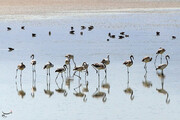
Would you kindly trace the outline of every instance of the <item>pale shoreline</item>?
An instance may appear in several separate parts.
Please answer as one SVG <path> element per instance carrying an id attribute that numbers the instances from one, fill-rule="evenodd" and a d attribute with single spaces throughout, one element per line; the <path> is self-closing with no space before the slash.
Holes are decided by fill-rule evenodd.
<path id="1" fill-rule="evenodd" d="M 8 1 L 0 0 L 0 19 L 10 19 L 18 15 L 19 19 L 24 18 L 24 16 L 37 16 L 38 19 L 38 16 L 50 16 L 65 15 L 63 16 L 70 15 L 81 14 L 86 13 L 90 14 L 101 13 L 140 13 L 138 12 L 145 13 L 157 13 L 176 12 L 180 12 L 180 1 L 171 1 L 169 0 L 161 2 L 159 1 L 157 2 L 153 1 L 135 0 L 102 0 L 101 2 L 97 0 L 87 1 L 89 0 L 30 0 L 10 0 Z"/>

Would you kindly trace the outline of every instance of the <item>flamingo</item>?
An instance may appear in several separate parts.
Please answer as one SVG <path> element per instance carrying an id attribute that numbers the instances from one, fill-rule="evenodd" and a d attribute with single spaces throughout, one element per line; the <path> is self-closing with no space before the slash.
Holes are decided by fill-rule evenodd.
<path id="1" fill-rule="evenodd" d="M 134 58 L 132 54 L 130 57 L 130 60 L 125 61 L 123 64 L 126 65 L 127 69 L 128 77 L 128 82 L 129 80 L 129 66 L 130 68 L 133 64 L 133 60 Z"/>
<path id="2" fill-rule="evenodd" d="M 160 64 L 162 64 L 162 55 L 166 50 L 164 48 L 160 47 L 156 53 L 155 61 L 154 62 L 154 66 L 156 64 L 156 60 L 158 55 L 160 54 L 161 55 L 161 59 Z"/>
<path id="3" fill-rule="evenodd" d="M 20 76 L 20 86 L 21 90 L 18 90 L 18 86 L 16 81 L 15 84 L 16 82 L 16 89 L 18 93 L 18 95 L 19 95 L 23 98 L 24 97 L 26 93 L 23 91 L 22 86 L 22 72 L 26 67 L 23 63 L 22 61 L 21 64 L 20 64 L 17 66 L 15 79 L 17 79 L 17 73 L 19 69 L 21 71 Z"/>
<path id="4" fill-rule="evenodd" d="M 34 94 L 36 91 L 36 71 L 35 67 L 37 62 L 36 61 L 34 58 L 34 54 L 33 54 L 29 57 L 33 60 L 31 60 L 32 70 L 32 91 L 31 95 L 33 98 L 35 94 Z"/>
<path id="5" fill-rule="evenodd" d="M 111 84 L 107 83 L 107 67 L 105 70 L 105 77 L 103 81 L 102 80 L 102 84 L 101 87 L 104 88 L 108 89 L 108 94 L 110 91 L 110 85 Z M 100 62 L 102 63 L 106 65 L 106 66 L 110 64 L 110 58 L 108 54 L 107 58 L 105 58 Z"/>
<path id="6" fill-rule="evenodd" d="M 69 62 L 65 61 L 65 62 L 69 63 L 69 68 L 68 66 L 69 72 L 69 77 L 71 77 L 71 71 L 70 73 L 71 69 L 71 65 L 70 64 L 71 58 L 73 62 L 75 67 L 76 67 L 76 64 L 74 60 L 74 55 L 70 54 L 68 54 L 64 57 L 68 58 L 65 60 L 69 59 L 68 60 L 70 61 L 67 61 Z"/>
<path id="7" fill-rule="evenodd" d="M 67 93 L 65 89 L 63 89 L 64 78 L 63 77 L 63 73 L 65 73 L 67 66 L 65 65 L 64 64 L 63 68 L 58 68 L 54 71 L 58 73 L 56 78 L 55 81 L 58 88 L 58 89 L 55 90 L 60 93 L 64 93 L 64 96 L 67 96 Z M 57 82 L 57 77 L 58 79 L 59 74 L 61 74 L 62 80 L 61 89 L 59 86 Z"/>
<path id="8" fill-rule="evenodd" d="M 81 77 L 80 76 L 80 71 L 81 73 L 84 69 L 85 71 L 85 65 L 83 62 L 83 65 L 78 67 L 75 67 L 73 70 L 75 71 L 73 75 L 73 76 L 77 76 L 79 78 L 79 82 L 78 85 L 79 83 L 78 87 L 74 88 L 75 93 L 73 94 L 78 97 L 83 97 L 83 101 L 86 102 L 87 101 L 86 94 L 82 93 L 80 89 L 82 85 L 83 84 L 80 84 Z M 79 72 L 79 75 L 76 75 L 76 72 Z M 76 91 L 77 88 L 79 91 Z"/>
<path id="9" fill-rule="evenodd" d="M 88 71 L 89 64 L 88 64 L 85 62 L 84 61 L 82 65 L 84 68 L 83 67 L 85 74 L 85 84 L 86 88 L 85 86 L 82 90 L 84 92 L 89 92 L 89 91 L 88 87 L 89 83 L 86 79 L 86 78 L 88 75 L 89 74 Z"/>
<path id="10" fill-rule="evenodd" d="M 170 57 L 171 56 L 167 55 L 165 57 L 167 63 L 165 64 L 161 64 L 155 69 L 158 70 L 162 70 L 162 73 L 163 71 L 168 65 L 168 59 L 170 59 Z"/>
<path id="11" fill-rule="evenodd" d="M 152 57 L 147 56 L 143 58 L 142 61 L 143 62 L 145 63 L 144 68 L 146 71 L 147 73 L 147 63 L 152 61 Z"/>
<path id="12" fill-rule="evenodd" d="M 48 94 L 49 96 L 49 97 L 53 95 L 54 92 L 50 91 L 50 68 L 54 67 L 54 65 L 50 62 L 49 62 L 45 64 L 43 68 L 43 69 L 47 69 L 46 81 L 47 85 L 47 90 L 44 90 L 45 94 Z"/>
<path id="13" fill-rule="evenodd" d="M 96 90 L 92 96 L 93 97 L 97 98 L 102 97 L 103 97 L 102 100 L 104 102 L 106 102 L 107 98 L 106 97 L 106 93 L 105 92 L 101 92 L 100 89 L 100 70 L 105 70 L 106 68 L 106 67 L 105 63 L 94 63 L 96 64 L 92 64 L 92 66 L 96 71 L 97 74 L 98 72 L 98 88 L 97 86 Z"/>

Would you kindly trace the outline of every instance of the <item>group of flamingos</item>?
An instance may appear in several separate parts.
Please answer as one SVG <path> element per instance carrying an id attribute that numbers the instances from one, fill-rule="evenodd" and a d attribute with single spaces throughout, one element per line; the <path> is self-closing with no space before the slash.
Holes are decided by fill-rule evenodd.
<path id="1" fill-rule="evenodd" d="M 62 68 L 58 68 L 54 71 L 58 73 L 55 79 L 55 84 L 56 82 L 57 87 L 56 91 L 59 93 L 63 93 L 65 97 L 66 95 L 67 97 L 67 91 L 63 88 L 64 80 L 64 74 L 66 77 L 66 84 L 70 84 L 70 81 L 73 80 L 74 76 L 76 76 L 79 78 L 78 81 L 78 86 L 73 90 L 75 91 L 73 94 L 78 97 L 82 97 L 83 101 L 87 101 L 87 98 L 85 92 L 89 92 L 88 85 L 89 84 L 87 80 L 86 81 L 86 76 L 88 76 L 88 69 L 89 65 L 85 62 L 80 66 L 76 66 L 76 64 L 74 60 L 74 56 L 70 54 L 69 54 L 65 56 L 65 63 Z M 107 58 L 103 59 L 100 63 L 95 63 L 91 65 L 95 70 L 98 75 L 98 85 L 94 93 L 93 93 L 92 97 L 97 98 L 102 98 L 103 103 L 107 101 L 106 93 L 101 91 L 100 87 L 107 89 L 108 89 L 108 94 L 110 90 L 110 85 L 107 81 L 107 65 L 111 64 L 110 63 L 110 59 L 108 54 Z M 168 66 L 168 59 L 170 59 L 169 55 L 166 55 L 165 58 L 167 62 L 167 63 L 163 64 L 162 63 L 162 56 L 165 51 L 165 49 L 160 47 L 157 52 L 156 55 L 155 61 L 154 63 L 156 71 L 161 69 L 161 74 L 160 72 L 159 76 L 164 77 L 163 70 Z M 128 77 L 127 82 L 127 87 L 124 91 L 125 93 L 130 94 L 130 99 L 133 100 L 134 98 L 133 91 L 129 86 L 129 69 L 133 64 L 134 57 L 131 54 L 130 59 L 131 60 L 127 60 L 122 64 L 126 65 L 127 69 L 127 73 Z M 46 63 L 43 68 L 47 70 L 46 81 L 47 85 L 47 89 L 43 91 L 50 96 L 54 93 L 50 89 L 50 79 L 51 81 L 50 73 L 50 69 L 55 66 L 50 62 Z M 36 61 L 34 58 L 34 54 L 31 55 L 32 75 L 32 91 L 31 96 L 34 97 L 36 89 L 36 70 L 35 65 L 36 67 Z M 25 93 L 22 88 L 22 72 L 25 68 L 26 66 L 22 63 L 17 66 L 16 73 L 16 77 L 15 77 L 17 80 L 17 73 L 19 69 L 20 71 L 20 85 L 21 89 L 19 90 L 18 91 L 18 86 L 16 81 L 16 87 L 18 94 L 19 95 L 23 98 L 25 95 Z M 147 72 L 147 63 L 152 61 L 152 57 L 147 56 L 142 59 L 143 60 L 141 61 L 145 63 L 144 68 L 146 72 L 145 76 L 146 78 Z M 160 89 L 155 89 L 160 93 L 167 94 L 166 104 L 167 103 L 171 102 L 168 98 L 168 94 L 166 90 L 164 90 L 163 86 L 163 82 L 162 84 L 162 88 Z M 82 86 L 80 73 L 81 73 L 84 72 L 85 74 L 85 86 Z M 100 77 L 100 70 L 104 70 L 105 71 L 105 75 L 103 80 L 101 84 Z M 152 86 L 151 82 L 146 80 L 142 82 L 144 86 L 148 87 Z M 160 61 L 160 65 L 156 67 L 156 60 L 159 54 L 160 56 L 161 54 Z M 59 75 L 60 73 L 62 80 L 61 85 L 60 87 L 57 80 Z M 71 59 L 74 65 L 73 71 L 74 71 L 73 75 L 71 75 Z"/>

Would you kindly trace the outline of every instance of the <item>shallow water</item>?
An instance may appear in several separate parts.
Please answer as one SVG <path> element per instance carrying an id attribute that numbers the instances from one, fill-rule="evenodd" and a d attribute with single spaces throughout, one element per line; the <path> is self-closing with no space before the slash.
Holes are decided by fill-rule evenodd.
<path id="1" fill-rule="evenodd" d="M 12 110 L 13 114 L 8 116 L 7 119 L 28 120 L 55 120 L 64 119 L 68 120 L 72 119 L 79 120 L 87 119 L 106 120 L 112 119 L 115 120 L 119 119 L 126 120 L 139 119 L 143 120 L 160 119 L 167 120 L 171 119 L 178 120 L 180 109 L 179 105 L 180 101 L 180 96 L 178 92 L 180 89 L 179 77 L 180 71 L 178 66 L 180 47 L 179 49 L 180 13 L 178 12 L 172 13 L 133 13 L 99 14 L 90 15 L 84 14 L 80 16 L 71 16 L 56 18 L 49 19 L 23 20 L 1 21 L 0 28 L 0 50 L 1 60 L 0 58 L 1 74 L 0 94 L 1 102 L 0 107 L 2 111 L 7 112 Z M 73 95 L 74 89 L 78 84 L 78 78 L 75 77 L 69 90 L 67 86 L 64 86 L 68 93 L 67 98 L 55 91 L 56 87 L 54 80 L 56 76 L 55 69 L 64 65 L 65 56 L 68 53 L 74 54 L 77 65 L 81 65 L 85 60 L 90 65 L 93 63 L 99 62 L 109 54 L 111 63 L 107 66 L 108 72 L 108 82 L 111 86 L 110 90 L 110 94 L 107 94 L 107 100 L 104 104 L 101 99 L 91 98 L 97 86 L 97 76 L 95 70 L 89 65 L 89 75 L 87 79 L 89 82 L 89 93 L 87 93 L 87 102 L 83 102 L 82 98 L 78 98 Z M 153 64 L 156 52 L 159 47 L 164 47 L 166 50 L 165 54 L 168 54 L 171 58 L 168 66 L 164 71 L 165 76 L 164 83 L 164 89 L 169 93 L 170 103 L 166 105 L 166 95 L 157 92 L 155 88 L 161 88 L 161 81 L 157 74 Z M 22 60 L 27 67 L 23 72 L 23 90 L 27 93 L 23 99 L 17 94 L 15 83 L 15 71 L 17 66 Z M 130 54 L 134 54 L 134 63 L 130 70 L 130 87 L 133 89 L 135 98 L 132 102 L 129 95 L 125 94 L 124 90 L 127 86 L 127 75 L 126 68 L 123 64 L 124 61 L 129 59 Z M 50 97 L 44 94 L 44 89 L 46 89 L 46 70 L 43 70 L 43 66 L 47 61 L 51 61 L 55 65 L 51 72 L 51 89 L 55 93 Z M 35 58 L 37 61 L 36 71 L 37 69 L 37 91 L 34 98 L 31 97 L 31 85 L 32 77 L 30 59 L 31 53 L 35 54 Z M 146 89 L 143 85 L 145 71 L 144 68 L 144 63 L 140 62 L 145 55 L 153 56 L 153 61 L 147 64 L 148 73 L 147 74 L 147 80 L 152 82 L 152 87 Z M 116 35 L 123 31 L 131 36 L 121 40 L 115 38 L 107 42 L 109 32 Z M 91 31 L 84 30 L 84 35 L 80 37 L 80 25 L 90 26 L 88 25 L 94 25 L 94 29 Z M 71 25 L 75 28 L 75 35 L 70 35 L 69 32 Z M 15 47 L 14 51 L 10 52 L 6 51 L 8 47 Z M 38 37 L 32 38 L 30 33 L 36 33 Z M 155 36 L 156 30 L 161 32 L 160 36 Z M 12 31 L 6 31 L 7 26 L 11 27 Z M 178 39 L 172 40 L 171 38 L 174 34 Z M 22 25 L 26 26 L 24 31 L 20 29 Z M 103 79 L 104 71 L 101 71 L 101 80 Z M 52 31 L 52 35 L 48 36 L 48 31 Z M 80 81 L 84 84 L 84 78 Z M 101 89 L 103 91 L 107 93 L 107 90 Z M 163 63 L 166 61 L 163 58 Z M 158 64 L 160 58 L 158 58 Z"/>

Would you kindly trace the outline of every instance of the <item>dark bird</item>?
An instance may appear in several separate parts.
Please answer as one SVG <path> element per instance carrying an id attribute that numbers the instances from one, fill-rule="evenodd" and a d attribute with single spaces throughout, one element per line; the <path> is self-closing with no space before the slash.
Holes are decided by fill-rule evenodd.
<path id="1" fill-rule="evenodd" d="M 74 32 L 76 31 L 72 30 L 68 33 L 73 34 L 74 34 Z"/>
<path id="2" fill-rule="evenodd" d="M 123 39 L 125 37 L 123 36 L 119 36 L 119 39 Z"/>
<path id="3" fill-rule="evenodd" d="M 156 34 L 156 36 L 160 36 L 160 32 L 157 31 Z"/>
<path id="4" fill-rule="evenodd" d="M 25 26 L 22 26 L 21 29 L 24 30 L 25 30 Z"/>
<path id="5" fill-rule="evenodd" d="M 49 31 L 49 36 L 51 36 L 51 31 Z"/>
<path id="6" fill-rule="evenodd" d="M 81 26 L 81 30 L 83 30 L 87 28 L 85 26 Z"/>
<path id="7" fill-rule="evenodd" d="M 88 29 L 90 32 L 93 28 L 94 30 L 94 26 L 89 26 Z"/>
<path id="8" fill-rule="evenodd" d="M 36 37 L 36 34 L 34 33 L 32 33 L 32 37 Z"/>
<path id="9" fill-rule="evenodd" d="M 120 32 L 121 35 L 124 35 L 125 32 Z"/>
<path id="10" fill-rule="evenodd" d="M 172 36 L 172 39 L 176 39 L 176 36 Z"/>
<path id="11" fill-rule="evenodd" d="M 129 37 L 129 35 L 125 35 L 125 37 Z"/>
<path id="12" fill-rule="evenodd" d="M 80 35 L 83 35 L 83 32 L 80 32 Z"/>
<path id="13" fill-rule="evenodd" d="M 9 47 L 8 50 L 10 52 L 14 50 L 14 48 Z"/>
<path id="14" fill-rule="evenodd" d="M 7 31 L 10 31 L 12 29 L 9 27 L 7 27 Z"/>

